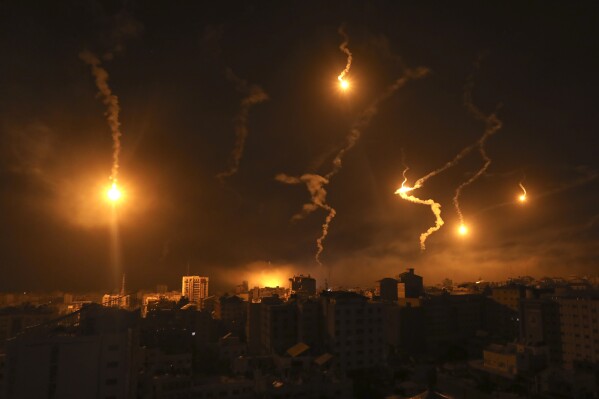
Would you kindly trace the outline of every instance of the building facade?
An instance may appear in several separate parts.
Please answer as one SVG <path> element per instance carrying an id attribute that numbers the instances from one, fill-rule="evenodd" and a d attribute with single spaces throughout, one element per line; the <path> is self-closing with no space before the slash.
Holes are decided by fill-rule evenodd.
<path id="1" fill-rule="evenodd" d="M 181 292 L 182 296 L 187 298 L 190 302 L 195 304 L 202 309 L 203 306 L 203 300 L 208 297 L 209 287 L 209 277 L 193 276 L 182 276 L 182 288 Z"/>

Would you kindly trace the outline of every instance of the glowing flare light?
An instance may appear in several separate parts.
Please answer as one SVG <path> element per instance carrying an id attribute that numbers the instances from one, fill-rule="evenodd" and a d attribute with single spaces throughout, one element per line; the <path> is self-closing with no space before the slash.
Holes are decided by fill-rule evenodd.
<path id="1" fill-rule="evenodd" d="M 463 236 L 468 234 L 468 229 L 466 225 L 462 224 L 461 224 L 458 229 L 458 233 Z"/>
<path id="2" fill-rule="evenodd" d="M 428 236 L 437 231 L 443 226 L 444 222 L 441 216 L 441 205 L 432 199 L 428 199 L 424 200 L 408 194 L 409 192 L 422 187 L 422 179 L 418 180 L 413 187 L 406 186 L 407 179 L 406 174 L 409 169 L 407 166 L 403 173 L 404 179 L 400 188 L 396 190 L 395 194 L 399 195 L 403 199 L 417 204 L 428 205 L 435 216 L 435 225 L 430 227 L 428 230 L 420 235 L 420 246 L 422 251 L 426 250 L 425 243 Z"/>
<path id="3" fill-rule="evenodd" d="M 524 202 L 527 200 L 527 192 L 523 185 L 520 182 L 519 184 L 520 187 L 523 191 L 523 193 L 518 197 L 519 201 L 523 203 Z"/>
<path id="4" fill-rule="evenodd" d="M 341 78 L 339 78 L 340 86 L 341 89 L 345 91 L 349 89 L 350 85 L 348 81 Z"/>
<path id="5" fill-rule="evenodd" d="M 116 202 L 120 200 L 122 196 L 122 194 L 118 187 L 117 187 L 116 183 L 113 183 L 110 189 L 106 192 L 108 199 L 112 202 Z"/>

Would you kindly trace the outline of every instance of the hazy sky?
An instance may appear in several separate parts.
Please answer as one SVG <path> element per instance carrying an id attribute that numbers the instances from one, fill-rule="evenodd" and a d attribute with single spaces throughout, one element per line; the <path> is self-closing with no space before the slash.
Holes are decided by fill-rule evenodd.
<path id="1" fill-rule="evenodd" d="M 85 49 L 97 55 L 120 105 L 121 143 L 119 182 L 127 194 L 118 211 L 120 258 L 131 288 L 150 287 L 163 282 L 176 289 L 188 266 L 191 273 L 210 276 L 214 287 L 225 289 L 250 277 L 251 284 L 274 273 L 280 281 L 293 272 L 329 276 L 333 284 L 371 286 L 377 280 L 414 266 L 430 285 L 448 277 L 456 280 L 503 279 L 510 275 L 546 276 L 596 273 L 599 260 L 599 169 L 594 84 L 597 67 L 597 6 L 559 3 L 485 2 L 479 4 L 399 1 L 187 2 L 73 0 L 60 2 L 8 1 L 0 2 L 0 222 L 0 290 L 63 289 L 67 290 L 112 289 L 116 271 L 111 259 L 110 207 L 103 197 L 112 166 L 112 140 L 105 109 L 89 67 L 78 56 Z M 484 143 L 492 163 L 484 175 L 461 192 L 461 207 L 471 232 L 466 238 L 457 235 L 458 218 L 452 202 L 455 189 L 485 164 L 476 148 L 453 167 L 432 178 L 414 195 L 439 201 L 445 225 L 428 238 L 426 251 L 420 251 L 418 237 L 436 221 L 429 207 L 407 202 L 393 194 L 402 182 L 402 150 L 405 155 L 410 183 L 450 161 L 461 149 L 478 141 L 486 125 L 464 106 L 464 90 L 470 81 L 473 104 L 485 115 L 495 112 L 503 126 Z M 326 204 L 337 210 L 324 243 L 321 268 L 315 263 L 316 242 L 328 211 L 320 208 L 299 220 L 291 220 L 312 197 L 305 184 L 283 184 L 275 176 L 325 175 L 365 111 L 396 80 L 417 67 L 426 68 L 428 75 L 410 81 L 376 105 L 376 114 L 360 126 L 361 136 L 343 158 L 341 170 L 326 184 Z M 339 91 L 337 77 L 347 64 L 338 28 L 344 25 L 353 61 L 348 77 L 353 87 L 346 93 Z M 217 179 L 217 174 L 230 170 L 237 134 L 248 133 L 239 156 L 237 173 Z M 527 204 L 517 203 L 520 182 L 528 189 Z"/>

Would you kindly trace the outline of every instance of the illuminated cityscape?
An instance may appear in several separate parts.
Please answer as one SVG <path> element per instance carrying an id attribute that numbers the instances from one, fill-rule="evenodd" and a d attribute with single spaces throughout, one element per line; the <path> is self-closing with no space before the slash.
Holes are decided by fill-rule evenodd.
<path id="1" fill-rule="evenodd" d="M 599 2 L 434 2 L 401 0 L 201 1 L 84 0 L 52 2 L 0 1 L 0 399 L 599 399 L 599 165 L 595 88 Z"/>

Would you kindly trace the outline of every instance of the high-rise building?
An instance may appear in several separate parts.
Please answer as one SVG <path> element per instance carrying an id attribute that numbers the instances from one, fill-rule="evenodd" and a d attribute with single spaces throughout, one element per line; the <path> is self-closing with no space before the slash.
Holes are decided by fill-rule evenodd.
<path id="1" fill-rule="evenodd" d="M 203 305 L 203 300 L 208 297 L 208 289 L 209 279 L 208 277 L 194 276 L 182 276 L 182 296 L 187 298 L 191 303 L 194 303 L 201 308 Z"/>
<path id="2" fill-rule="evenodd" d="M 325 338 L 328 346 L 342 370 L 353 370 L 371 367 L 386 364 L 387 346 L 384 340 L 384 333 L 383 308 L 385 304 L 378 302 L 369 302 L 367 298 L 356 293 L 343 291 L 323 292 L 320 297 L 322 302 L 324 321 Z"/>
<path id="3" fill-rule="evenodd" d="M 556 297 L 555 299 L 559 307 L 559 317 L 562 348 L 563 363 L 564 367 L 569 369 L 599 364 L 599 298 L 589 295 L 572 293 L 568 296 Z"/>
<path id="4" fill-rule="evenodd" d="M 415 274 L 413 268 L 408 268 L 406 272 L 399 274 L 398 279 L 398 296 L 401 298 L 418 298 L 424 294 L 423 281 L 422 277 Z"/>
<path id="5" fill-rule="evenodd" d="M 288 280 L 291 282 L 291 293 L 306 296 L 316 296 L 316 280 L 309 275 L 307 277 L 301 274 L 298 276 L 294 276 Z"/>
<path id="6" fill-rule="evenodd" d="M 247 317 L 247 312 L 248 302 L 237 296 L 230 296 L 226 295 L 220 297 L 215 302 L 214 317 L 222 322 L 227 332 L 233 332 L 237 337 L 244 336 L 245 338 L 245 324 Z"/>
<path id="7" fill-rule="evenodd" d="M 297 343 L 297 305 L 295 301 L 290 301 L 277 304 L 276 301 L 270 303 L 266 301 L 268 298 L 262 298 L 261 323 L 261 350 L 263 354 L 275 354 L 282 355 L 288 349 Z"/>
<path id="8" fill-rule="evenodd" d="M 508 340 L 512 340 L 518 337 L 520 328 L 519 323 L 520 301 L 525 298 L 526 292 L 525 286 L 511 284 L 505 286 L 492 288 L 492 293 L 487 308 L 487 317 L 489 329 L 496 335 Z"/>
<path id="9" fill-rule="evenodd" d="M 383 278 L 377 282 L 377 288 L 378 294 L 381 300 L 386 301 L 397 301 L 398 297 L 398 280 L 391 278 Z"/>

